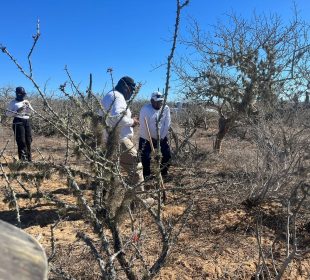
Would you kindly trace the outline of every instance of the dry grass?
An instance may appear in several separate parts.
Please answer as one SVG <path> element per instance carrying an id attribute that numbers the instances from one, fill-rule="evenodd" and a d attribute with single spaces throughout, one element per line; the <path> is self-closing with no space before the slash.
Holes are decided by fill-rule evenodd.
<path id="1" fill-rule="evenodd" d="M 195 136 L 194 142 L 198 151 L 187 156 L 182 155 L 182 160 L 176 159 L 170 169 L 173 179 L 166 183 L 166 188 L 175 189 L 168 193 L 168 201 L 163 210 L 163 217 L 166 222 L 173 222 L 184 209 L 188 200 L 193 198 L 195 205 L 189 220 L 179 238 L 178 243 L 174 246 L 166 266 L 162 269 L 156 279 L 254 279 L 258 257 L 258 247 L 255 232 L 257 217 L 261 217 L 261 227 L 262 245 L 266 255 L 276 235 L 283 236 L 276 242 L 275 263 L 280 262 L 285 253 L 285 209 L 280 200 L 271 200 L 259 207 L 250 208 L 242 204 L 249 192 L 249 177 L 254 170 L 256 155 L 254 145 L 247 141 L 242 141 L 238 138 L 229 137 L 224 142 L 222 156 L 212 153 L 212 137 L 208 137 L 209 131 L 199 129 Z M 100 272 L 94 257 L 85 244 L 76 237 L 77 230 L 82 230 L 95 240 L 90 224 L 81 219 L 81 213 L 71 212 L 61 214 L 54 204 L 34 196 L 31 201 L 22 197 L 18 199 L 21 216 L 22 228 L 39 240 L 49 256 L 51 252 L 51 232 L 50 227 L 62 215 L 61 221 L 54 230 L 56 254 L 51 262 L 52 266 L 62 268 L 63 272 L 71 275 L 77 279 L 100 279 Z M 148 256 L 146 262 L 153 261 L 161 248 L 154 225 L 146 212 L 141 209 L 135 213 L 135 217 L 140 224 L 142 233 L 137 245 L 141 244 L 141 250 Z M 34 151 L 34 160 L 39 160 L 42 154 L 45 158 L 52 157 L 56 161 L 62 161 L 66 144 L 56 137 L 47 138 L 38 136 L 34 138 L 33 147 L 41 151 Z M 306 255 L 292 262 L 288 268 L 283 279 L 309 279 L 310 263 L 310 255 Z M 65 200 L 69 203 L 74 201 L 64 182 L 55 175 L 42 183 L 41 191 L 52 191 L 56 196 Z M 297 226 L 301 249 L 309 247 L 309 211 L 304 207 L 301 212 L 302 219 L 298 220 Z M 14 209 L 10 209 L 4 201 L 3 180 L 1 182 L 0 218 L 14 224 L 16 223 Z M 121 228 L 128 240 L 133 237 L 129 221 L 127 219 Z M 5 157 L 8 161 L 12 160 L 11 156 L 16 154 L 12 140 L 6 151 Z M 12 139 L 11 131 L 5 129 L 5 133 L 1 135 L 1 149 L 7 139 Z M 70 156 L 70 161 L 83 169 L 83 161 Z M 91 199 L 92 190 L 86 188 L 84 194 Z M 53 273 L 49 274 L 50 279 L 62 279 Z M 14 184 L 15 191 L 21 193 L 19 186 Z M 28 188 L 35 195 L 36 191 L 33 186 Z M 125 274 L 119 273 L 119 279 L 125 279 Z M 136 259 L 132 262 L 138 264 L 140 260 Z M 26 172 L 32 172 L 31 167 Z"/>

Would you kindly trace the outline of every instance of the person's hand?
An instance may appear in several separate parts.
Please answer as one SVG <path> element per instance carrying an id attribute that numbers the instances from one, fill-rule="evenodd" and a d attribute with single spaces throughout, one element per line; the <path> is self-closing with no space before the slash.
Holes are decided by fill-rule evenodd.
<path id="1" fill-rule="evenodd" d="M 139 121 L 139 120 L 136 116 L 135 118 L 134 116 L 133 121 L 132 127 L 134 127 L 140 124 Z"/>

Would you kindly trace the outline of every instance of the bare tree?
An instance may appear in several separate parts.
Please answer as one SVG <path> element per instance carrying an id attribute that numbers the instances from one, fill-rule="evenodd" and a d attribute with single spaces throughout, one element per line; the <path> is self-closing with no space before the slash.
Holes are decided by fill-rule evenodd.
<path id="1" fill-rule="evenodd" d="M 176 67 L 181 80 L 183 93 L 189 98 L 201 100 L 217 105 L 220 113 L 219 128 L 214 147 L 215 151 L 220 151 L 222 141 L 226 134 L 237 121 L 243 120 L 247 117 L 258 113 L 259 108 L 255 104 L 259 101 L 264 106 L 277 101 L 281 98 L 290 99 L 295 94 L 299 94 L 300 90 L 306 87 L 309 70 L 309 57 L 308 24 L 300 20 L 295 11 L 295 17 L 286 25 L 277 15 L 265 16 L 258 16 L 254 14 L 251 20 L 246 20 L 234 14 L 228 16 L 224 23 L 216 25 L 213 31 L 206 34 L 201 29 L 197 22 L 193 22 L 191 30 L 191 38 L 183 42 L 195 52 L 190 56 L 184 57 Z"/>

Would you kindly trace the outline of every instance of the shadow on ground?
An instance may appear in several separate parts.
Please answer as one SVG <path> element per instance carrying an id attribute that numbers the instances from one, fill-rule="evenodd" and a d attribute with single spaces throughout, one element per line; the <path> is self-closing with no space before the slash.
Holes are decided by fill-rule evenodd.
<path id="1" fill-rule="evenodd" d="M 56 209 L 55 210 L 51 209 L 45 209 L 41 210 L 35 209 L 20 209 L 20 213 L 21 227 L 23 229 L 33 226 L 37 226 L 44 227 L 54 223 L 59 219 L 59 215 Z M 10 210 L 6 211 L 0 211 L 0 219 L 16 226 L 18 226 L 16 211 L 14 210 Z M 69 221 L 73 221 L 81 219 L 81 214 L 76 212 L 70 212 L 66 214 L 65 219 Z M 64 217 L 61 218 L 64 219 Z"/>

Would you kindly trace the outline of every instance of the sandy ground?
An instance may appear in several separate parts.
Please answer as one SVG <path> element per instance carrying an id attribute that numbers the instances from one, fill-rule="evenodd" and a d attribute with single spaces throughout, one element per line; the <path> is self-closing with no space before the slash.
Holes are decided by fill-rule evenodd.
<path id="1" fill-rule="evenodd" d="M 240 144 L 231 139 L 224 143 L 223 152 L 227 157 L 219 159 L 211 153 L 213 140 L 202 130 L 197 133 L 196 144 L 200 147 L 200 151 L 195 158 L 186 157 L 182 160 L 173 164 L 170 170 L 172 179 L 166 183 L 166 188 L 179 188 L 184 190 L 169 192 L 167 202 L 163 209 L 163 220 L 175 221 L 182 213 L 191 199 L 195 203 L 189 219 L 172 250 L 165 266 L 155 278 L 165 280 L 196 279 L 254 279 L 259 259 L 259 253 L 255 227 L 258 209 L 250 209 L 242 204 L 242 193 L 244 188 L 234 176 L 238 171 L 238 163 L 251 153 L 250 144 L 245 142 Z M 77 231 L 84 231 L 95 239 L 89 224 L 82 219 L 80 215 L 72 213 L 67 213 L 54 229 L 54 235 L 56 247 L 56 253 L 51 263 L 77 279 L 100 279 L 99 269 L 87 246 L 76 237 Z M 43 199 L 34 197 L 30 200 L 21 196 L 18 200 L 21 216 L 22 228 L 36 238 L 43 246 L 49 257 L 51 253 L 51 227 L 58 220 L 59 214 L 54 204 Z M 262 238 L 261 243 L 267 256 L 276 233 L 283 228 L 283 211 L 280 203 L 274 202 L 265 205 L 260 231 Z M 135 216 L 140 223 L 142 234 L 140 239 L 142 251 L 147 257 L 145 261 L 151 263 L 155 258 L 160 248 L 160 243 L 151 218 L 142 210 Z M 57 161 L 63 159 L 64 153 L 64 148 L 60 140 L 54 137 L 47 138 L 35 135 L 33 145 L 33 157 L 35 161 L 50 157 Z M 290 263 L 282 279 L 310 279 L 310 255 L 306 254 Z M 76 201 L 66 189 L 66 181 L 56 174 L 41 184 L 41 191 L 51 191 L 58 197 L 70 203 Z M 16 150 L 11 131 L 3 128 L 0 135 L 1 141 L 0 152 L 6 144 L 6 140 L 10 140 L 1 162 L 7 172 L 6 164 L 13 161 L 12 156 L 16 154 Z M 16 224 L 16 213 L 5 201 L 5 181 L 0 179 L 0 219 Z M 300 240 L 302 249 L 310 247 L 309 231 L 304 227 L 309 220 L 309 213 L 305 212 L 303 220 L 298 224 Z M 276 243 L 274 259 L 279 268 L 285 256 L 285 238 Z M 130 237 L 131 231 L 129 218 L 124 222 L 123 229 Z M 18 184 L 14 183 L 13 186 L 16 193 L 24 193 Z M 63 279 L 51 272 L 50 279 Z M 90 197 L 92 191 L 85 189 L 85 195 Z M 29 187 L 31 192 L 36 193 L 34 185 Z M 184 189 L 198 186 L 205 186 L 192 190 Z M 72 157 L 71 161 L 79 165 L 79 161 Z M 228 160 L 233 154 L 235 163 Z M 269 269 L 273 271 L 272 264 L 268 263 Z M 30 166 L 26 172 L 33 172 Z"/>

